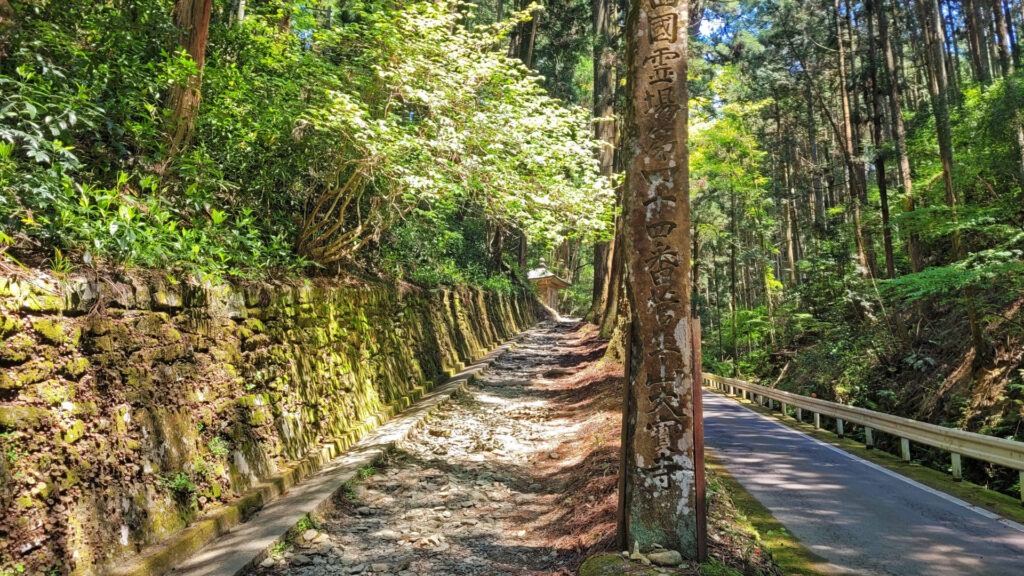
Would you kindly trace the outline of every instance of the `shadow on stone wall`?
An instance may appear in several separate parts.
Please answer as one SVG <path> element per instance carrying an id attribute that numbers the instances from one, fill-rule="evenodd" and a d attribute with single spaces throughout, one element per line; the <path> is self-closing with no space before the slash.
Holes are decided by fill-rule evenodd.
<path id="1" fill-rule="evenodd" d="M 530 295 L 511 297 L 469 289 L 400 293 L 392 286 L 337 287 L 309 282 L 287 284 L 201 285 L 154 274 L 101 280 L 73 279 L 59 284 L 47 278 L 0 278 L 0 572 L 21 565 L 29 571 L 91 574 L 183 529 L 189 522 L 234 499 L 268 476 L 330 443 L 348 446 L 365 432 L 418 399 L 434 385 L 533 322 L 535 309 Z"/>

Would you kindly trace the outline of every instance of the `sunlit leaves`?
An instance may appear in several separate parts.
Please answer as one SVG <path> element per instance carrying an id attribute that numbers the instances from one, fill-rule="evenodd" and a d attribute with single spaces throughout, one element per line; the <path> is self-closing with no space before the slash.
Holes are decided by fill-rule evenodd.
<path id="1" fill-rule="evenodd" d="M 349 26 L 340 34 L 351 42 L 355 61 L 368 64 L 369 76 L 355 82 L 358 91 L 332 90 L 330 106 L 310 112 L 309 119 L 318 130 L 343 134 L 348 147 L 337 150 L 336 162 L 352 161 L 353 155 L 366 166 L 376 194 L 395 200 L 388 205 L 403 213 L 422 202 L 433 203 L 458 198 L 481 206 L 487 219 L 554 241 L 564 236 L 601 233 L 607 226 L 607 208 L 612 200 L 609 182 L 597 176 L 587 110 L 566 107 L 546 95 L 530 72 L 495 48 L 507 25 L 468 30 L 461 25 L 461 17 L 446 2 L 413 4 Z"/>

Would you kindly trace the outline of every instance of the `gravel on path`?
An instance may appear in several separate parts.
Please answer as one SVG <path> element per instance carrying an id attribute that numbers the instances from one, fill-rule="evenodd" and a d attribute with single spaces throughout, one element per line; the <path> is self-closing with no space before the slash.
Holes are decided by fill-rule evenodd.
<path id="1" fill-rule="evenodd" d="M 607 536 L 613 498 L 608 498 L 609 485 L 594 494 L 593 485 L 582 491 L 580 482 L 613 479 L 617 448 L 611 445 L 603 424 L 617 417 L 615 405 L 591 406 L 587 389 L 602 378 L 598 361 L 604 349 L 596 339 L 579 332 L 580 323 L 549 322 L 531 330 L 514 350 L 506 354 L 463 393 L 456 396 L 410 435 L 409 439 L 363 479 L 335 495 L 330 510 L 294 536 L 291 543 L 278 546 L 251 575 L 325 576 L 329 575 L 406 576 L 571 575 L 582 555 Z"/>

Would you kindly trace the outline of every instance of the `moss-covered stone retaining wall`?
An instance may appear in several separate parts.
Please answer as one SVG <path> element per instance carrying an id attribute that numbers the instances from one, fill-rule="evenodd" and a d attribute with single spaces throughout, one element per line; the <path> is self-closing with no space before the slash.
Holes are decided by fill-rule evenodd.
<path id="1" fill-rule="evenodd" d="M 99 574 L 106 567 L 174 535 L 197 518 L 239 498 L 255 484 L 330 444 L 345 446 L 419 398 L 434 385 L 534 321 L 534 300 L 528 295 L 509 297 L 477 290 L 407 291 L 379 284 L 340 287 L 315 282 L 236 285 L 174 281 L 160 274 L 57 282 L 41 277 L 0 277 L 0 572 Z"/>

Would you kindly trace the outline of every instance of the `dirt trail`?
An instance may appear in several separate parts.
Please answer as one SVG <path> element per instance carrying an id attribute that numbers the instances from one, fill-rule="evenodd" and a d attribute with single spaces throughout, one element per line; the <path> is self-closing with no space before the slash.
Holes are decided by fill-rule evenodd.
<path id="1" fill-rule="evenodd" d="M 504 356 L 464 394 L 459 394 L 422 426 L 372 474 L 335 498 L 332 506 L 315 527 L 295 536 L 294 543 L 275 551 L 252 575 L 320 576 L 346 574 L 415 576 L 438 575 L 571 575 L 583 554 L 609 547 L 614 528 L 615 484 L 618 450 L 618 367 L 599 362 L 605 347 L 588 328 L 565 322 L 547 323 L 529 331 L 516 349 Z"/>

